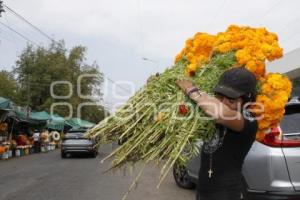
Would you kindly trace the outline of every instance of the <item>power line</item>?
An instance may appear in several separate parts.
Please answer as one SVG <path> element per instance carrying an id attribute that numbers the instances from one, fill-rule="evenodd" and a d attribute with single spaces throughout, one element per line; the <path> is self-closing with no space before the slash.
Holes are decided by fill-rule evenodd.
<path id="1" fill-rule="evenodd" d="M 1 38 L 0 42 L 2 42 L 2 38 L 3 39 L 9 42 L 10 42 L 10 43 L 15 45 L 15 42 L 10 38 L 9 38 L 3 34 L 3 31 L 1 31 L 3 29 L 0 29 L 0 31 Z M 15 48 L 17 49 L 16 45 Z"/>
<path id="2" fill-rule="evenodd" d="M 275 10 L 274 9 L 278 7 L 283 1 L 282 0 L 278 0 L 277 2 L 270 7 L 268 8 L 270 9 L 266 10 L 262 16 L 257 16 L 259 17 L 255 16 L 255 17 L 252 15 L 249 16 L 248 14 L 248 18 L 250 18 L 252 22 L 255 22 L 253 23 L 260 25 L 258 26 L 262 26 L 262 20 L 271 13 L 273 13 L 271 12 Z"/>
<path id="3" fill-rule="evenodd" d="M 17 45 L 16 40 L 13 34 L 10 34 L 10 35 L 12 39 L 16 49 L 18 49 Z M 6 16 L 4 16 L 5 19 L 8 26 L 10 26 L 10 24 Z"/>
<path id="4" fill-rule="evenodd" d="M 106 76 L 105 78 L 109 81 L 111 82 L 124 91 L 125 91 L 131 94 L 132 92 L 129 90 L 119 85 L 114 81 Z"/>
<path id="5" fill-rule="evenodd" d="M 288 36 L 288 37 L 281 41 L 282 45 L 283 44 L 287 42 L 296 37 L 299 33 L 298 32 L 294 32 L 294 33 Z"/>
<path id="6" fill-rule="evenodd" d="M 18 17 L 29 25 L 34 29 L 37 31 L 52 42 L 58 43 L 54 40 L 54 39 L 47 34 L 39 28 L 27 20 L 26 18 L 19 14 L 11 8 L 4 4 L 3 4 L 5 8 L 6 8 L 12 13 Z"/>
<path id="7" fill-rule="evenodd" d="M 47 38 L 51 41 L 57 43 L 56 41 L 43 31 L 34 25 L 30 22 L 24 17 L 18 13 L 8 6 L 4 4 L 3 4 L 5 8 L 6 8 L 15 15 L 28 24 L 33 28 L 39 32 L 41 34 Z M 35 44 L 37 43 L 35 43 L 23 35 L 16 31 L 10 27 L 6 25 L 1 22 L 0 23 L 3 25 L 19 35 L 25 39 Z M 107 77 L 106 77 L 109 81 L 117 85 L 117 87 L 118 87 L 124 91 L 131 93 L 129 90 L 117 84 L 111 79 Z"/>
<path id="8" fill-rule="evenodd" d="M 274 12 L 274 8 L 278 7 L 282 2 L 282 0 L 278 0 L 280 1 L 276 2 L 276 4 L 274 4 L 270 9 L 269 7 L 269 11 L 268 9 L 261 18 L 260 16 L 258 20 L 260 22 L 258 23 L 261 27 L 262 23 L 261 23 L 263 18 L 264 18 L 271 13 Z"/>
<path id="9" fill-rule="evenodd" d="M 18 35 L 27 41 L 37 46 L 39 46 L 39 45 L 28 38 L 14 29 L 9 26 L 5 24 L 0 21 L 0 24 L 4 26 L 5 27 Z"/>

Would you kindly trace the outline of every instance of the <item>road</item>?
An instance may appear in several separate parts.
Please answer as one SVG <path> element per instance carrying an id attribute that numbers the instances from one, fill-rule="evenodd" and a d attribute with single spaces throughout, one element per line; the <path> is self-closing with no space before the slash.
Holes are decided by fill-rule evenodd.
<path id="1" fill-rule="evenodd" d="M 74 157 L 65 159 L 61 159 L 59 150 L 46 153 L 35 154 L 23 157 L 11 159 L 7 161 L 0 161 L 0 200 L 121 200 L 132 182 L 139 167 L 133 168 L 133 174 L 128 170 L 119 171 L 114 173 L 102 173 L 111 166 L 109 161 L 100 164 L 100 160 L 112 150 L 111 144 L 100 149 L 100 153 L 97 158 Z M 128 195 L 128 200 L 182 200 L 191 200 L 195 199 L 195 192 L 178 188 L 175 183 L 170 173 L 163 183 L 159 190 L 156 189 L 159 173 L 159 169 L 154 166 L 149 166 L 145 171 L 136 189 Z"/>

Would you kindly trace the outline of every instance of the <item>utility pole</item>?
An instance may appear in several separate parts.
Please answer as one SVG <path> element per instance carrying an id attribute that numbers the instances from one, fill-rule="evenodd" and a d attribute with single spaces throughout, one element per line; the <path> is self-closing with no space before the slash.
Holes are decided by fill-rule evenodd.
<path id="1" fill-rule="evenodd" d="M 1 16 L 2 12 L 6 12 L 5 11 L 3 7 L 3 2 L 4 1 L 0 0 L 0 18 L 2 15 Z"/>
<path id="2" fill-rule="evenodd" d="M 27 106 L 26 111 L 27 117 L 28 119 L 31 111 L 31 106 L 30 108 L 31 102 L 31 95 L 30 91 L 31 93 L 30 89 L 31 90 L 30 86 L 29 77 L 31 75 L 27 74 L 26 83 L 27 81 Z"/>

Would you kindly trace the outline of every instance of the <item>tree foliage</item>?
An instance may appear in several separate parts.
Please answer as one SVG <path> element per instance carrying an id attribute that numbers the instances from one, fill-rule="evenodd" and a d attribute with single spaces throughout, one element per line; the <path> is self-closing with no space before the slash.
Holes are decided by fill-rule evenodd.
<path id="1" fill-rule="evenodd" d="M 18 96 L 17 87 L 17 83 L 12 73 L 4 70 L 0 71 L 0 97 L 2 97 L 10 99 L 15 102 L 19 100 Z"/>
<path id="2" fill-rule="evenodd" d="M 22 102 L 23 106 L 28 105 L 34 110 L 45 110 L 49 112 L 53 103 L 63 102 L 72 105 L 73 117 L 77 117 L 78 112 L 77 109 L 81 103 L 88 102 L 94 104 L 83 108 L 81 114 L 81 118 L 95 122 L 99 122 L 104 116 L 104 107 L 95 104 L 100 101 L 101 95 L 100 88 L 103 81 L 103 74 L 100 72 L 99 67 L 96 62 L 90 64 L 86 63 L 86 48 L 82 46 L 76 46 L 68 50 L 65 46 L 64 42 L 60 41 L 59 43 L 52 43 L 48 48 L 42 47 L 33 48 L 30 44 L 26 47 L 18 58 L 14 71 L 19 86 L 20 102 Z M 69 116 L 69 108 L 65 106 L 56 106 L 54 109 L 55 113 L 64 116 Z M 51 84 L 55 83 L 55 81 L 67 81 L 71 86 L 67 84 L 56 84 L 53 87 L 53 93 L 57 96 L 68 96 L 68 94 L 72 93 L 70 97 L 66 98 L 58 98 L 51 94 Z M 82 98 L 79 96 L 77 90 L 80 83 L 80 91 L 82 95 L 87 95 L 95 97 L 93 98 Z M 93 77 L 88 76 L 79 81 L 81 75 L 91 75 L 92 73 Z"/>

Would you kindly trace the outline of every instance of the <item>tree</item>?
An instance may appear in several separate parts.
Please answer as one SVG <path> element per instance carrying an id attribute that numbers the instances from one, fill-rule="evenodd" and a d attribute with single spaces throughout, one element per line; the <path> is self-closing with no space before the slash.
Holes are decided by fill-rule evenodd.
<path id="1" fill-rule="evenodd" d="M 19 100 L 17 90 L 17 83 L 15 79 L 14 78 L 13 74 L 7 71 L 3 70 L 1 71 L 0 72 L 0 97 L 8 98 L 9 99 L 15 102 L 19 102 Z"/>
<path id="2" fill-rule="evenodd" d="M 86 48 L 82 46 L 76 46 L 67 51 L 63 40 L 58 43 L 52 43 L 48 48 L 42 47 L 33 48 L 33 46 L 28 45 L 21 54 L 18 59 L 14 71 L 17 76 L 17 80 L 20 85 L 20 93 L 22 97 L 22 101 L 24 105 L 29 105 L 34 110 L 45 110 L 49 112 L 50 108 L 53 103 L 62 102 L 70 103 L 72 106 L 74 117 L 77 115 L 77 109 L 81 102 L 90 102 L 94 103 L 101 98 L 101 93 L 99 89 L 103 81 L 103 75 L 100 71 L 97 63 L 87 64 L 85 58 Z M 70 83 L 73 93 L 70 98 L 65 99 L 55 98 L 50 92 L 51 84 L 56 81 L 66 81 Z M 103 117 L 104 111 L 101 111 L 104 107 L 94 105 L 89 107 L 94 112 L 82 112 L 82 118 L 95 122 L 99 122 Z M 53 87 L 55 96 L 67 96 L 70 91 L 69 86 L 65 84 L 57 84 Z M 79 97 L 77 93 L 78 82 L 80 75 L 93 74 L 93 77 L 83 78 L 80 84 L 82 94 L 97 97 L 94 99 L 84 99 Z M 55 112 L 63 116 L 67 116 L 69 111 L 67 107 L 56 107 Z"/>

